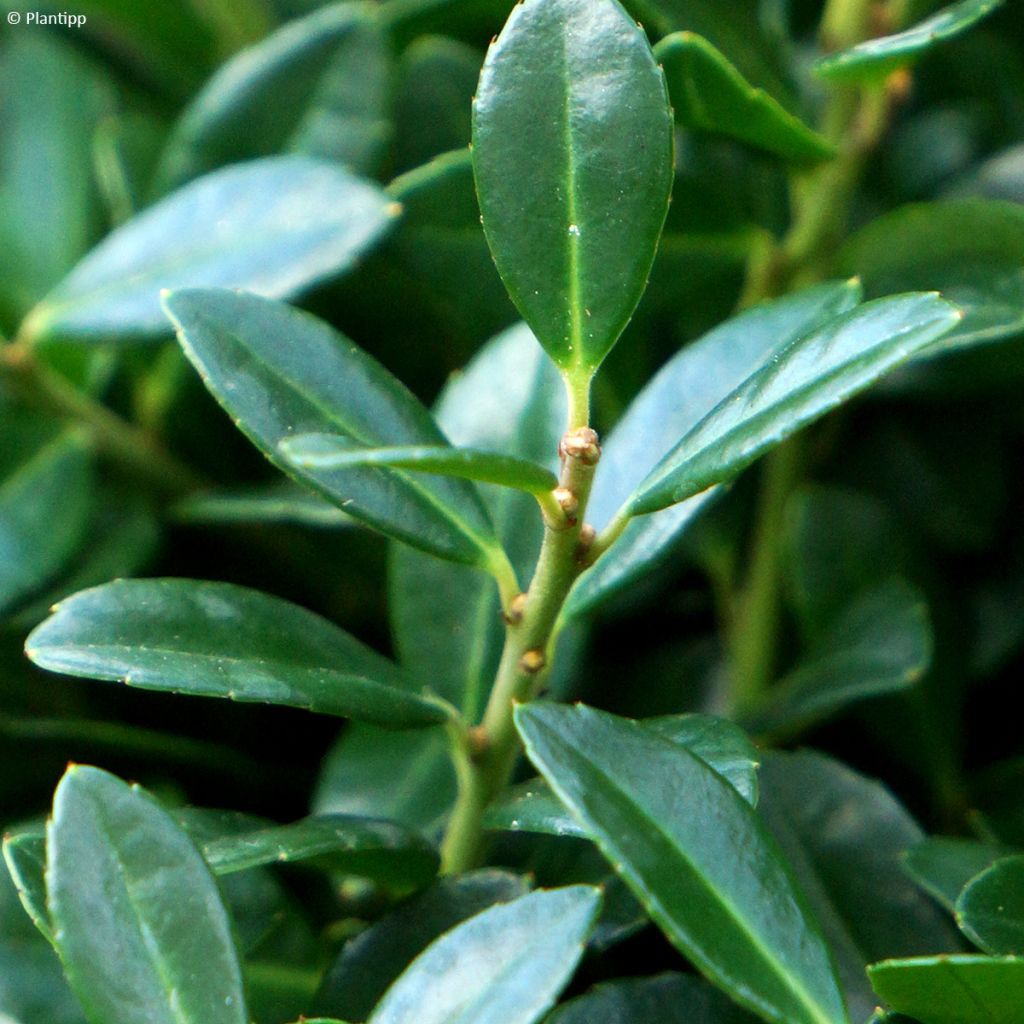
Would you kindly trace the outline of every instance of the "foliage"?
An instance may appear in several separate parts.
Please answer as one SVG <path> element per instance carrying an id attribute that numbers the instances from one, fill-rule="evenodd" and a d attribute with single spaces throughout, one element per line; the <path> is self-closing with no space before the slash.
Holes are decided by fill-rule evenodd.
<path id="1" fill-rule="evenodd" d="M 540 1024 L 862 1024 L 1019 1024 L 1024 1003 L 1024 748 L 1003 704 L 1024 658 L 1024 554 L 1019 535 L 1024 319 L 1024 35 L 999 1 L 709 0 L 172 0 L 146 12 L 128 0 L 82 0 L 83 25 L 69 26 L 49 0 L 3 0 L 0 99 L 0 818 L 6 827 L 0 883 L 0 1024 Z"/>

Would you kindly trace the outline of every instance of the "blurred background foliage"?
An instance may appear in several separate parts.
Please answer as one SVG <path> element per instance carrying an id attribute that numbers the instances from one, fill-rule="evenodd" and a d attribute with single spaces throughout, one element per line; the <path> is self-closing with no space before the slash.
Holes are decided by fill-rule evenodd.
<path id="1" fill-rule="evenodd" d="M 869 296 L 924 286 L 987 296 L 992 342 L 918 362 L 802 436 L 803 459 L 771 538 L 781 605 L 773 675 L 819 670 L 840 616 L 865 649 L 877 649 L 879 634 L 848 610 L 896 573 L 927 603 L 919 673 L 818 711 L 749 723 L 775 745 L 814 747 L 885 783 L 927 831 L 1024 843 L 1024 745 L 1014 698 L 1024 666 L 1024 402 L 1024 221 L 1000 214 L 1008 239 L 996 243 L 976 199 L 1024 204 L 1024 22 L 1014 1 L 970 33 L 929 55 L 915 70 L 850 208 L 850 242 L 830 256 L 829 275 L 862 275 Z M 383 0 L 370 15 L 319 11 L 317 0 L 78 0 L 85 28 L 0 27 L 0 334 L 12 338 L 24 316 L 103 235 L 179 185 L 222 165 L 292 150 L 337 160 L 385 184 L 406 212 L 390 237 L 352 271 L 303 295 L 299 303 L 345 331 L 429 403 L 487 340 L 517 320 L 485 247 L 467 158 L 455 155 L 425 185 L 416 168 L 468 144 L 470 100 L 486 47 L 507 16 L 509 0 Z M 270 591 L 321 612 L 385 652 L 393 648 L 387 597 L 388 542 L 295 495 L 216 406 L 169 337 L 143 345 L 45 345 L 42 358 L 93 396 L 158 438 L 206 482 L 199 491 L 169 493 L 101 458 L 52 416 L 20 409 L 0 384 L 0 520 L 24 484 L 39 545 L 27 569 L 0 549 L 0 822 L 11 825 L 43 814 L 67 760 L 94 762 L 176 800 L 291 819 L 317 808 L 374 804 L 374 737 L 355 734 L 339 756 L 337 723 L 298 712 L 184 700 L 44 675 L 24 660 L 23 638 L 56 598 L 120 575 L 168 575 L 232 581 Z M 659 568 L 596 617 L 559 686 L 591 703 L 633 716 L 721 708 L 729 596 L 750 555 L 764 469 L 744 475 Z M 595 423 L 607 430 L 650 375 L 679 349 L 733 312 L 764 232 L 783 233 L 789 216 L 787 170 L 779 160 L 722 137 L 679 130 L 674 199 L 648 294 L 597 383 Z M 626 0 L 656 36 L 658 23 L 704 33 L 754 82 L 813 120 L 824 90 L 808 73 L 821 6 L 813 0 Z M 230 76 L 263 40 L 311 15 L 325 21 L 285 74 L 223 102 Z M 272 894 L 292 916 L 274 943 L 300 963 L 317 932 L 345 916 L 318 910 L 291 878 Z M 544 861 L 543 842 L 527 849 L 510 840 L 504 855 L 556 880 L 584 870 Z M 0 881 L 0 977 L 9 936 L 32 931 Z M 650 931 L 635 950 L 647 970 L 667 953 Z M 60 10 L 42 0 L 2 0 L 7 11 Z M 950 216 L 907 206 L 937 201 L 967 203 Z M 51 1024 L 77 1019 L 70 1005 L 49 1007 Z M 783 753 L 769 757 L 766 778 L 785 775 Z M 883 605 L 874 620 L 892 626 L 893 614 Z"/>

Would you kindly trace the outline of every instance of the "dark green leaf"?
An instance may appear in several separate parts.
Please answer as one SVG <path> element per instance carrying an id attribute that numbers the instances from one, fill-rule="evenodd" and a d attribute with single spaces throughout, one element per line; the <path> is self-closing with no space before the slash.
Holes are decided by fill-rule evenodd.
<path id="1" fill-rule="evenodd" d="M 873 301 L 794 341 L 739 387 L 690 431 L 648 476 L 628 502 L 631 515 L 651 513 L 692 496 L 735 475 L 756 458 L 801 428 L 866 388 L 890 370 L 953 328 L 962 319 L 958 310 L 934 294 L 912 294 Z"/>
<path id="2" fill-rule="evenodd" d="M 834 1024 L 848 1020 L 828 949 L 777 848 L 750 807 L 724 779 L 683 748 L 633 722 L 580 706 L 569 708 L 537 703 L 517 708 L 516 721 L 530 757 L 563 802 L 595 838 L 598 845 L 668 937 L 711 979 L 739 1002 L 772 1022 Z"/>
<path id="3" fill-rule="evenodd" d="M 761 706 L 752 711 L 745 727 L 759 733 L 789 731 L 841 711 L 850 703 L 906 690 L 919 681 L 931 664 L 933 641 L 927 606 L 921 594 L 902 580 L 894 579 L 863 592 L 835 619 L 797 666 L 767 692 Z"/>
<path id="4" fill-rule="evenodd" d="M 166 191 L 220 166 L 284 152 L 295 152 L 344 164 L 358 173 L 373 174 L 390 133 L 388 118 L 390 71 L 387 43 L 370 7 L 354 3 L 335 3 L 287 25 L 224 64 L 184 112 L 168 142 L 159 173 L 160 191 Z"/>
<path id="5" fill-rule="evenodd" d="M 294 309 L 253 296 L 217 290 L 174 293 L 165 302 L 178 329 L 180 342 L 212 392 L 251 440 L 272 460 L 278 460 L 280 443 L 288 436 L 305 433 L 343 433 L 363 445 L 439 445 L 447 442 L 428 413 L 407 389 L 374 360 L 326 324 Z M 440 556 L 477 565 L 504 558 L 495 546 L 493 531 L 474 487 L 466 481 L 413 479 L 396 472 L 368 467 L 347 471 L 296 474 L 300 480 L 324 494 L 354 518 Z"/>
<path id="6" fill-rule="evenodd" d="M 420 837 L 395 823 L 369 818 L 324 814 L 289 825 L 270 826 L 228 835 L 203 843 L 203 855 L 213 870 L 221 875 L 267 865 L 310 861 L 319 869 L 360 877 L 401 888 L 418 888 L 431 879 L 437 870 L 437 852 Z"/>
<path id="7" fill-rule="evenodd" d="M 663 65 L 677 122 L 687 127 L 727 135 L 795 162 L 810 162 L 828 159 L 835 155 L 835 149 L 827 140 L 809 128 L 764 90 L 751 86 L 723 54 L 704 38 L 691 32 L 669 34 L 655 47 L 655 55 Z"/>
<path id="8" fill-rule="evenodd" d="M 822 78 L 841 82 L 871 81 L 884 77 L 893 71 L 913 63 L 941 43 L 959 36 L 1002 5 L 1002 0 L 961 0 L 912 27 L 897 34 L 869 40 L 846 50 L 824 57 L 816 63 L 815 70 Z"/>
<path id="9" fill-rule="evenodd" d="M 0 330 L 13 332 L 21 316 L 60 280 L 89 247 L 97 230 L 95 187 L 88 172 L 93 130 L 112 100 L 107 84 L 94 68 L 62 41 L 32 30 L 9 31 L 0 52 L 0 132 L 4 141 L 0 155 L 0 249 L 4 254 L 4 270 L 0 280 Z"/>
<path id="10" fill-rule="evenodd" d="M 448 739 L 442 728 L 423 729 L 411 734 L 393 732 L 362 723 L 350 723 L 324 761 L 314 800 L 314 809 L 318 814 L 338 813 L 389 818 L 428 834 L 434 833 L 443 821 L 455 796 L 456 786 Z"/>
<path id="11" fill-rule="evenodd" d="M 478 914 L 433 942 L 390 987 L 370 1018 L 370 1024 L 535 1024 L 547 1012 L 575 968 L 600 907 L 600 891 L 590 886 L 574 886 L 561 889 L 536 892 Z"/>
<path id="12" fill-rule="evenodd" d="M 1012 852 L 1010 848 L 998 844 L 958 838 L 931 837 L 907 849 L 904 867 L 916 883 L 949 910 L 953 911 L 959 894 L 969 881 L 999 860 Z"/>
<path id="13" fill-rule="evenodd" d="M 3 856 L 23 906 L 33 923 L 46 940 L 52 944 L 54 940 L 47 903 L 45 872 L 46 868 L 46 843 L 44 834 L 21 833 L 5 838 L 3 842 Z"/>
<path id="14" fill-rule="evenodd" d="M 885 961 L 871 967 L 868 972 L 875 990 L 893 1009 L 925 1024 L 1018 1024 L 1024 999 L 1024 958 L 995 958 L 967 955 Z"/>
<path id="15" fill-rule="evenodd" d="M 667 210 L 672 180 L 672 124 L 664 79 L 642 31 L 615 0 L 530 0 L 516 7 L 486 59 L 474 103 L 473 158 L 485 232 L 510 296 L 553 360 L 576 377 L 588 378 L 617 340 L 643 293 Z"/>
<path id="16" fill-rule="evenodd" d="M 790 343 L 857 305 L 861 296 L 858 282 L 830 282 L 754 308 L 720 325 L 698 341 L 686 346 L 649 382 L 605 440 L 587 516 L 599 530 L 607 526 L 634 489 L 675 444 L 748 377 Z M 631 522 L 619 540 L 575 585 L 564 614 L 568 617 L 582 614 L 637 578 L 669 550 L 710 496 L 699 496 L 677 508 Z"/>
<path id="17" fill-rule="evenodd" d="M 365 1020 L 388 987 L 431 942 L 469 918 L 497 904 L 505 904 L 526 894 L 530 888 L 523 878 L 494 870 L 483 870 L 460 876 L 441 879 L 432 887 L 397 908 L 348 942 L 327 974 L 313 1005 L 316 1012 L 338 1014 L 354 1020 Z"/>
<path id="18" fill-rule="evenodd" d="M 403 671 L 324 619 L 280 599 L 232 585 L 182 579 L 118 581 L 83 592 L 59 604 L 53 615 L 34 631 L 25 643 L 28 656 L 42 668 L 82 677 L 116 681 L 141 688 L 294 706 L 325 714 L 340 715 L 400 728 L 432 724 L 446 719 L 445 709 L 417 691 Z"/>
<path id="19" fill-rule="evenodd" d="M 961 948 L 951 921 L 923 895 L 916 892 L 903 870 L 902 854 L 923 838 L 923 832 L 907 811 L 884 786 L 823 755 L 811 752 L 790 753 L 765 754 L 760 812 L 784 852 L 812 906 L 833 952 L 851 1015 L 858 1021 L 869 1014 L 875 1002 L 865 974 L 866 964 L 884 957 L 914 955 Z"/>
<path id="20" fill-rule="evenodd" d="M 998 860 L 970 881 L 960 894 L 956 903 L 956 917 L 961 928 L 972 941 L 986 952 L 995 955 L 1024 954 L 1024 856 L 1018 855 Z"/>
<path id="21" fill-rule="evenodd" d="M 870 296 L 914 289 L 938 289 L 965 312 L 964 320 L 924 354 L 930 355 L 1014 337 L 1024 332 L 1024 208 L 1016 204 L 974 199 L 966 199 L 908 205 L 879 218 L 860 231 L 847 244 L 840 257 L 844 268 L 861 275 Z"/>
<path id="22" fill-rule="evenodd" d="M 689 714 L 643 720 L 641 724 L 655 733 L 682 746 L 717 772 L 752 806 L 756 806 L 758 795 L 757 771 L 759 755 L 742 730 L 727 720 L 707 715 Z M 591 838 L 590 833 L 563 805 L 543 780 L 532 780 L 514 788 L 489 809 L 485 820 L 489 828 Z"/>
<path id="23" fill-rule="evenodd" d="M 547 1024 L 669 1024 L 750 1024 L 756 1019 L 692 976 L 665 974 L 652 978 L 606 982 L 561 1006 L 548 1019 Z"/>
<path id="24" fill-rule="evenodd" d="M 241 974 L 228 919 L 214 880 L 191 840 L 148 795 L 95 768 L 71 767 L 58 788 L 47 843 L 48 858 L 47 881 L 55 936 L 70 984 L 93 1024 L 139 1024 L 140 1019 L 159 1024 L 248 1024 Z"/>
<path id="25" fill-rule="evenodd" d="M 356 521 L 334 505 L 303 487 L 298 486 L 290 481 L 282 480 L 269 485 L 254 487 L 202 492 L 183 499 L 173 506 L 172 513 L 175 519 L 181 522 L 209 525 L 285 523 L 320 528 L 334 528 L 358 525 Z"/>
<path id="26" fill-rule="evenodd" d="M 0 614 L 50 581 L 67 563 L 85 539 L 93 504 L 94 479 L 88 442 L 78 430 L 55 432 L 47 422 L 17 415 L 0 397 L 0 414 L 4 415 L 3 449 L 0 453 Z"/>
<path id="27" fill-rule="evenodd" d="M 379 189 L 328 163 L 297 156 L 269 158 L 219 170 L 180 189 L 119 228 L 87 255 L 29 316 L 23 331 L 35 341 L 64 337 L 79 341 L 105 341 L 164 336 L 168 325 L 160 307 L 160 291 L 194 286 L 243 288 L 272 298 L 291 296 L 343 271 L 383 236 L 399 210 Z"/>
<path id="28" fill-rule="evenodd" d="M 549 492 L 558 487 L 558 478 L 549 470 L 520 458 L 479 449 L 444 446 L 363 447 L 342 436 L 321 434 L 304 434 L 285 439 L 280 448 L 287 461 L 301 470 L 328 471 L 370 466 L 393 468 L 495 484 L 537 495 Z"/>

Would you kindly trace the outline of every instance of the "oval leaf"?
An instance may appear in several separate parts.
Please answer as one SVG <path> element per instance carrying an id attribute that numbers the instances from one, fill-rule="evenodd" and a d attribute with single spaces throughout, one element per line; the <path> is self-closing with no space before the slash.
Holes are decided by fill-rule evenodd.
<path id="1" fill-rule="evenodd" d="M 305 434 L 286 439 L 281 446 L 284 456 L 293 465 L 304 470 L 333 470 L 369 466 L 404 469 L 424 473 L 489 483 L 517 489 L 536 495 L 550 492 L 558 486 L 558 478 L 549 470 L 523 459 L 478 449 L 435 446 L 411 446 L 384 448 L 368 448 L 357 445 L 345 437 L 321 434 Z"/>
<path id="2" fill-rule="evenodd" d="M 533 1024 L 545 1014 L 576 967 L 600 906 L 600 891 L 590 886 L 573 886 L 562 889 L 536 892 L 500 906 L 486 910 L 439 938 L 422 953 L 390 988 L 370 1018 L 368 1024 Z"/>
<path id="3" fill-rule="evenodd" d="M 392 822 L 341 815 L 325 815 L 308 818 L 290 825 L 274 825 L 231 834 L 203 843 L 204 858 L 219 876 L 266 865 L 310 861 L 320 869 L 364 878 L 402 888 L 417 888 L 428 882 L 436 872 L 438 861 L 436 851 L 422 837 Z"/>
<path id="4" fill-rule="evenodd" d="M 402 728 L 438 723 L 447 717 L 442 707 L 412 690 L 409 679 L 399 668 L 332 624 L 299 607 L 269 595 L 232 585 L 175 579 L 118 581 L 83 592 L 59 604 L 51 617 L 33 631 L 26 642 L 27 656 L 42 668 L 82 677 L 121 682 L 146 689 L 285 705 Z"/>
<path id="5" fill-rule="evenodd" d="M 48 858 L 47 879 L 56 939 L 68 980 L 93 1024 L 139 1024 L 141 1019 L 154 1024 L 248 1024 L 240 970 L 229 921 L 212 875 L 191 840 L 150 796 L 95 768 L 71 767 L 57 789 L 47 843 Z"/>
<path id="6" fill-rule="evenodd" d="M 672 122 L 664 79 L 643 32 L 615 0 L 527 0 L 515 8 L 485 61 L 473 109 L 473 160 L 484 227 L 495 261 L 515 304 L 553 360 L 564 370 L 588 378 L 617 340 L 643 293 L 667 211 L 672 179 Z"/>
<path id="7" fill-rule="evenodd" d="M 241 288 L 273 298 L 291 296 L 346 269 L 386 231 L 399 209 L 382 191 L 333 165 L 297 156 L 269 158 L 220 170 L 189 184 L 125 224 L 92 250 L 29 316 L 23 329 L 25 336 L 37 341 L 59 337 L 79 341 L 111 341 L 165 336 L 168 327 L 160 307 L 160 290 L 197 286 Z"/>
<path id="8" fill-rule="evenodd" d="M 961 928 L 971 941 L 992 955 L 1024 954 L 1024 856 L 1019 855 L 999 860 L 969 882 L 956 901 L 956 917 Z"/>
<path id="9" fill-rule="evenodd" d="M 687 127 L 730 136 L 794 162 L 812 162 L 828 159 L 835 155 L 835 147 L 786 110 L 776 99 L 762 89 L 753 87 L 716 47 L 700 36 L 690 32 L 680 32 L 664 37 L 655 48 L 655 54 L 664 69 L 677 122 Z"/>
<path id="10" fill-rule="evenodd" d="M 840 82 L 869 81 L 879 79 L 900 68 L 911 64 L 941 43 L 959 36 L 1002 5 L 1003 0 L 963 0 L 945 8 L 909 29 L 894 35 L 873 39 L 821 59 L 815 65 L 815 72 L 823 78 Z"/>
<path id="11" fill-rule="evenodd" d="M 712 980 L 748 1009 L 777 1024 L 838 1024 L 848 1019 L 827 947 L 776 846 L 746 802 L 724 779 L 679 745 L 655 735 L 640 724 L 582 706 L 572 708 L 538 703 L 518 707 L 515 719 L 531 759 L 673 943 Z"/>
<path id="12" fill-rule="evenodd" d="M 365 446 L 444 445 L 448 443 L 425 408 L 398 380 L 367 354 L 323 322 L 291 308 L 249 295 L 219 290 L 195 290 L 167 295 L 165 306 L 178 330 L 180 343 L 213 394 L 255 444 L 273 461 L 280 461 L 279 446 L 286 437 L 304 433 L 340 433 Z M 497 557 L 493 531 L 475 488 L 466 481 L 412 479 L 396 471 L 368 467 L 342 471 L 292 472 L 303 482 L 325 495 L 355 519 L 439 556 L 473 564 L 486 564 Z"/>
<path id="13" fill-rule="evenodd" d="M 681 440 L 641 484 L 628 503 L 631 515 L 653 512 L 683 500 L 737 474 L 759 456 L 801 428 L 874 383 L 878 378 L 953 328 L 962 318 L 958 310 L 934 294 L 915 294 L 871 301 L 789 345 L 727 397 Z"/>
<path id="14" fill-rule="evenodd" d="M 909 848 L 905 855 L 905 870 L 921 888 L 950 911 L 954 910 L 957 898 L 968 882 L 999 860 L 1014 851 L 1004 845 L 959 838 L 933 836 Z"/>
<path id="15" fill-rule="evenodd" d="M 53 945 L 54 939 L 47 902 L 45 873 L 46 867 L 46 848 L 45 835 L 24 833 L 4 838 L 3 844 L 3 856 L 25 911 L 41 934 Z"/>

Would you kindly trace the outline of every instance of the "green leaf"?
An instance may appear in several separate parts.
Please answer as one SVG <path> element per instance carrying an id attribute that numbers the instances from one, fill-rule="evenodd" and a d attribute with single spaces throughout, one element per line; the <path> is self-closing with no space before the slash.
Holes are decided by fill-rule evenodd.
<path id="1" fill-rule="evenodd" d="M 21 417 L 0 398 L 0 413 L 4 414 L 3 448 L 0 452 L 0 614 L 33 594 L 63 569 L 85 539 L 93 506 L 94 478 L 89 443 L 76 429 L 58 432 L 47 422 L 33 417 Z"/>
<path id="2" fill-rule="evenodd" d="M 956 904 L 957 922 L 968 938 L 986 952 L 995 955 L 1024 954 L 1024 854 L 998 860 L 970 881 L 959 895 Z"/>
<path id="3" fill-rule="evenodd" d="M 755 1018 L 694 977 L 668 973 L 651 978 L 623 980 L 603 983 L 558 1008 L 547 1020 L 547 1024 L 668 1024 L 752 1024 Z"/>
<path id="4" fill-rule="evenodd" d="M 896 578 L 864 592 L 850 604 L 818 639 L 799 664 L 765 694 L 761 706 L 752 710 L 745 726 L 756 733 L 778 733 L 800 728 L 844 709 L 850 703 L 907 690 L 920 680 L 931 664 L 933 642 L 927 606 L 921 593 L 903 581 Z"/>
<path id="5" fill-rule="evenodd" d="M 400 662 L 416 674 L 429 679 L 440 694 L 462 709 L 467 719 L 479 719 L 498 665 L 505 633 L 493 584 L 478 573 L 433 559 L 411 549 L 393 545 L 389 570 L 389 609 L 392 631 Z M 557 465 L 557 445 L 566 423 L 565 394 L 560 379 L 528 328 L 520 324 L 492 339 L 461 373 L 451 378 L 436 406 L 437 421 L 454 444 L 522 456 L 553 468 Z M 530 578 L 544 530 L 531 498 L 507 489 L 486 489 L 482 495 L 521 580 Z M 448 600 L 438 601 L 434 595 L 444 593 Z"/>
<path id="6" fill-rule="evenodd" d="M 931 837 L 907 849 L 905 856 L 905 869 L 918 885 L 949 910 L 953 911 L 960 893 L 970 880 L 1013 851 L 1008 847 L 998 844 L 959 838 Z"/>
<path id="7" fill-rule="evenodd" d="M 726 719 L 700 714 L 666 716 L 644 720 L 640 724 L 658 735 L 682 746 L 717 772 L 752 806 L 756 806 L 758 797 L 757 771 L 759 755 L 743 731 Z M 590 833 L 563 805 L 543 780 L 531 780 L 512 789 L 490 807 L 484 818 L 488 828 L 590 838 Z"/>
<path id="8" fill-rule="evenodd" d="M 389 818 L 429 835 L 438 831 L 455 797 L 456 781 L 451 760 L 449 739 L 442 728 L 430 728 L 411 733 L 390 731 L 363 723 L 350 723 L 325 759 L 314 798 L 314 811 L 319 814 L 338 813 Z"/>
<path id="9" fill-rule="evenodd" d="M 399 888 L 419 888 L 435 875 L 438 863 L 436 851 L 419 836 L 394 823 L 375 819 L 336 815 L 324 815 L 305 819 L 290 825 L 269 826 L 222 837 L 202 844 L 204 857 L 218 876 L 267 865 L 309 861 L 320 870 L 361 877 Z"/>
<path id="10" fill-rule="evenodd" d="M 897 34 L 869 40 L 853 47 L 822 58 L 813 67 L 820 77 L 837 82 L 875 81 L 902 67 L 912 64 L 940 44 L 966 32 L 981 20 L 1001 6 L 1003 0 L 961 0 L 912 27 Z"/>
<path id="11" fill-rule="evenodd" d="M 369 721 L 396 728 L 423 726 L 445 720 L 444 708 L 414 690 L 407 676 L 396 666 L 323 618 L 275 597 L 228 584 L 166 579 L 118 581 L 80 593 L 59 604 L 51 617 L 30 634 L 25 646 L 29 658 L 42 668 L 77 676 L 120 682 L 145 689 L 284 705 Z"/>
<path id="12" fill-rule="evenodd" d="M 369 1019 L 369 1024 L 532 1024 L 546 1013 L 577 965 L 600 906 L 600 891 L 590 886 L 571 886 L 560 890 L 539 891 L 482 912 L 436 940 L 410 966 L 389 989 Z"/>
<path id="13" fill-rule="evenodd" d="M 323 322 L 288 307 L 252 296 L 219 290 L 172 293 L 165 301 L 184 350 L 213 394 L 249 438 L 273 461 L 279 460 L 279 446 L 286 437 L 304 433 L 342 433 L 367 446 L 442 445 L 447 442 L 428 413 L 412 394 L 377 362 Z M 437 555 L 470 564 L 485 565 L 498 557 L 492 528 L 473 484 L 463 481 L 413 479 L 400 473 L 368 467 L 354 470 L 292 473 L 362 522 Z"/>
<path id="14" fill-rule="evenodd" d="M 571 708 L 534 702 L 516 709 L 516 721 L 530 758 L 578 820 L 593 834 L 599 847 L 669 938 L 700 970 L 738 1001 L 770 1022 L 835 1024 L 848 1021 L 827 947 L 776 846 L 746 802 L 723 778 L 682 747 L 654 734 L 642 725 L 582 706 Z"/>
<path id="15" fill-rule="evenodd" d="M 327 974 L 313 1004 L 315 1012 L 343 1015 L 354 1020 L 365 1020 L 388 987 L 434 940 L 463 922 L 497 904 L 506 904 L 526 894 L 530 887 L 523 878 L 492 869 L 486 869 L 459 876 L 439 879 L 432 887 L 396 908 L 348 941 Z"/>
<path id="16" fill-rule="evenodd" d="M 214 880 L 191 840 L 148 795 L 97 769 L 72 766 L 57 789 L 47 842 L 49 903 L 61 958 L 71 986 L 93 1024 L 139 1024 L 140 1018 L 160 1024 L 248 1024 L 241 974 L 229 923 Z"/>
<path id="17" fill-rule="evenodd" d="M 301 470 L 331 471 L 370 466 L 393 468 L 476 481 L 508 487 L 536 495 L 548 493 L 558 486 L 558 478 L 549 470 L 529 461 L 504 454 L 477 449 L 445 446 L 416 446 L 369 448 L 360 446 L 344 436 L 320 434 L 304 434 L 285 439 L 280 447 L 287 461 Z"/>
<path id="18" fill-rule="evenodd" d="M 655 48 L 655 55 L 664 68 L 676 119 L 682 126 L 729 136 L 793 162 L 802 163 L 829 159 L 835 155 L 835 147 L 786 110 L 776 99 L 762 89 L 753 87 L 719 50 L 705 39 L 691 32 L 680 32 L 664 37 Z"/>
<path id="19" fill-rule="evenodd" d="M 175 520 L 191 524 L 216 525 L 251 524 L 288 524 L 320 528 L 352 527 L 359 524 L 343 511 L 311 491 L 288 480 L 280 480 L 267 485 L 201 492 L 184 498 L 172 507 L 171 513 Z"/>
<path id="20" fill-rule="evenodd" d="M 54 939 L 47 902 L 45 873 L 46 867 L 46 844 L 44 834 L 21 833 L 16 835 L 5 837 L 3 843 L 3 857 L 24 909 L 38 930 L 49 943 L 54 944 Z"/>
<path id="21" fill-rule="evenodd" d="M 346 270 L 385 233 L 399 209 L 380 190 L 333 165 L 298 156 L 272 157 L 222 169 L 192 182 L 120 227 L 89 253 L 31 313 L 22 331 L 33 340 L 113 341 L 164 337 L 168 325 L 160 307 L 160 291 L 197 286 L 243 288 L 271 298 L 291 296 Z"/>
<path id="22" fill-rule="evenodd" d="M 744 382 L 692 429 L 645 479 L 628 503 L 630 515 L 651 513 L 692 496 L 715 484 L 734 476 L 771 447 L 874 383 L 877 379 L 950 330 L 962 318 L 958 310 L 934 294 L 910 294 L 870 302 L 793 342 Z"/>
<path id="23" fill-rule="evenodd" d="M 917 955 L 960 948 L 959 937 L 947 916 L 913 886 L 903 870 L 902 855 L 906 848 L 920 842 L 924 833 L 909 813 L 883 785 L 834 760 L 808 750 L 794 753 L 766 753 L 762 773 L 761 815 L 782 849 L 812 907 L 832 950 L 851 1016 L 859 1021 L 870 1013 L 876 1002 L 864 972 L 868 963 L 885 957 Z"/>
<path id="24" fill-rule="evenodd" d="M 607 526 L 638 484 L 672 448 L 676 441 L 695 427 L 704 417 L 777 352 L 817 327 L 856 306 L 861 296 L 858 282 L 826 283 L 753 308 L 721 325 L 697 341 L 686 346 L 656 374 L 630 406 L 603 443 L 602 457 L 588 508 L 588 519 L 600 530 Z M 574 586 L 563 614 L 567 619 L 584 614 L 638 578 L 666 554 L 713 495 L 699 496 L 663 513 L 631 521 L 619 540 Z"/>
<path id="25" fill-rule="evenodd" d="M 924 353 L 928 356 L 1019 336 L 1024 330 L 1024 210 L 1019 204 L 975 199 L 958 199 L 907 205 L 871 222 L 848 242 L 839 257 L 844 268 L 861 275 L 870 296 L 916 289 L 938 289 L 965 312 L 962 322 Z"/>
<path id="26" fill-rule="evenodd" d="M 894 1009 L 926 1024 L 1018 1024 L 1024 999 L 1024 958 L 994 958 L 972 955 L 959 955 L 895 960 L 878 963 L 868 970 L 875 992 Z"/>
<path id="27" fill-rule="evenodd" d="M 225 63 L 189 105 L 170 136 L 157 177 L 162 192 L 221 166 L 285 152 L 295 152 L 344 164 L 357 173 L 374 174 L 391 130 L 388 115 L 391 69 L 387 43 L 370 7 L 354 3 L 336 3 L 290 23 Z"/>
<path id="28" fill-rule="evenodd" d="M 0 282 L 0 330 L 13 332 L 21 316 L 60 280 L 89 247 L 98 228 L 96 190 L 88 172 L 93 131 L 112 101 L 111 91 L 96 67 L 86 62 L 70 46 L 47 34 L 30 31 L 9 31 L 0 50 L 0 129 L 4 141 L 0 157 L 0 251 L 4 251 L 4 270 Z"/>
<path id="29" fill-rule="evenodd" d="M 664 79 L 642 31 L 615 0 L 530 0 L 516 7 L 487 56 L 474 102 L 473 161 L 485 232 L 497 265 L 511 297 L 552 359 L 564 370 L 587 380 L 617 340 L 643 294 L 667 211 L 672 181 L 672 122 Z"/>

